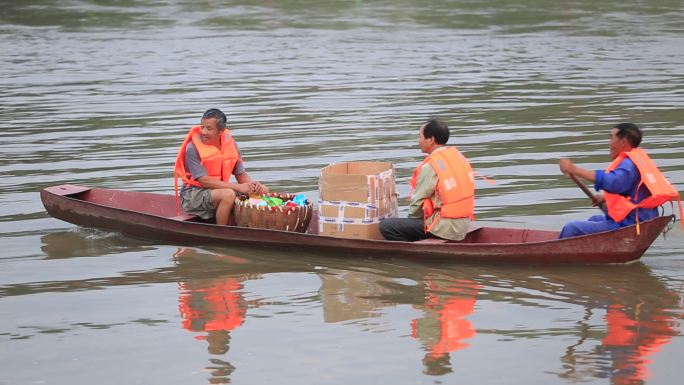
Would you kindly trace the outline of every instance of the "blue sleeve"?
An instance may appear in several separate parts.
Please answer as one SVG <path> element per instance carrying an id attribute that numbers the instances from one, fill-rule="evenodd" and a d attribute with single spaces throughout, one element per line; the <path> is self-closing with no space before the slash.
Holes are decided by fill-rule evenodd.
<path id="1" fill-rule="evenodd" d="M 191 174 L 193 179 L 196 180 L 201 177 L 208 175 L 207 171 L 202 165 L 200 159 L 199 154 L 194 144 L 190 142 L 187 146 L 184 159 L 186 168 Z"/>
<path id="2" fill-rule="evenodd" d="M 639 176 L 637 168 L 629 158 L 625 158 L 614 170 L 607 172 L 599 170 L 596 171 L 595 188 L 598 190 L 603 190 L 610 193 L 625 195 L 629 194 L 633 189 L 635 185 L 639 180 Z"/>
<path id="3" fill-rule="evenodd" d="M 600 185 L 601 187 L 603 184 L 603 180 L 605 172 L 606 171 L 600 170 L 596 170 L 595 173 L 595 182 L 594 187 L 596 191 L 602 190 L 601 189 Z"/>

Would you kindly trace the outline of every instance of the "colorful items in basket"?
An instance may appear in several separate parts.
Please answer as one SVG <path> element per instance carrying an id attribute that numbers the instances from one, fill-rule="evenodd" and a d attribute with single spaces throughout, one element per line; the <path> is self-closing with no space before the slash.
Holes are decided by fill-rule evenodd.
<path id="1" fill-rule="evenodd" d="M 245 227 L 297 232 L 303 233 L 307 231 L 314 210 L 311 202 L 302 194 L 269 193 L 262 195 L 241 195 L 236 198 L 233 213 L 236 225 L 241 227 Z"/>
<path id="2" fill-rule="evenodd" d="M 279 194 L 256 195 L 250 195 L 247 200 L 248 204 L 257 206 L 280 207 L 294 207 L 305 206 L 308 204 L 308 200 L 304 194 L 298 194 L 293 196 L 290 194 Z"/>

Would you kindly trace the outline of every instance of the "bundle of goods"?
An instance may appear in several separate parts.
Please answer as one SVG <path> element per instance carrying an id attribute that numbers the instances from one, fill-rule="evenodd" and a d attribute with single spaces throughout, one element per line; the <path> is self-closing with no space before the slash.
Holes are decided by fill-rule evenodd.
<path id="1" fill-rule="evenodd" d="M 312 204 L 303 194 L 272 193 L 262 195 L 242 195 L 236 198 L 233 212 L 237 226 L 297 232 L 306 232 L 312 216 L 313 210 Z"/>
<path id="2" fill-rule="evenodd" d="M 318 217 L 319 235 L 347 238 L 374 239 L 379 240 L 384 239 L 379 230 L 380 220 L 397 216 L 398 207 L 395 183 L 395 173 L 393 165 L 387 162 L 356 161 L 335 164 L 322 168 L 319 180 L 319 202 Z"/>

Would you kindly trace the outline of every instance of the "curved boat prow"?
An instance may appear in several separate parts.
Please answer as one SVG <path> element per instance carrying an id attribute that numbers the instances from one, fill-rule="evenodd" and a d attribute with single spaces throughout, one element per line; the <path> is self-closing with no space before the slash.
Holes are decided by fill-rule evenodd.
<path id="1" fill-rule="evenodd" d="M 45 188 L 41 191 L 41 198 L 44 193 L 54 194 L 55 195 L 66 196 L 76 194 L 87 191 L 91 189 L 90 187 L 82 186 L 78 185 L 64 184 L 65 185 L 52 186 Z"/>

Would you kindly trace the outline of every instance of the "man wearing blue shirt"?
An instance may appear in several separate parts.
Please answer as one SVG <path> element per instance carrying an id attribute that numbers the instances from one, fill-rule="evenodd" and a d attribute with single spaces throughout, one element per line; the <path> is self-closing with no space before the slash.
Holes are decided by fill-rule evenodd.
<path id="1" fill-rule="evenodd" d="M 651 195 L 646 186 L 640 184 L 641 178 L 640 172 L 634 163 L 629 157 L 625 157 L 616 167 L 609 171 L 585 169 L 577 166 L 569 159 L 561 159 L 559 163 L 560 169 L 564 174 L 572 174 L 594 183 L 595 189 L 628 197 L 636 204 Z M 564 226 L 558 238 L 565 238 L 613 230 L 622 227 L 636 224 L 638 209 L 638 221 L 650 220 L 658 216 L 658 208 L 639 208 L 632 211 L 623 219 L 617 223 L 610 216 L 610 206 L 608 214 L 591 216 L 587 221 L 576 221 L 570 222 Z M 616 159 L 621 153 L 630 151 L 640 145 L 642 134 L 638 126 L 632 123 L 621 123 L 612 128 L 610 139 L 610 153 L 611 159 Z M 600 194 L 596 197 L 602 202 L 606 199 Z"/>

